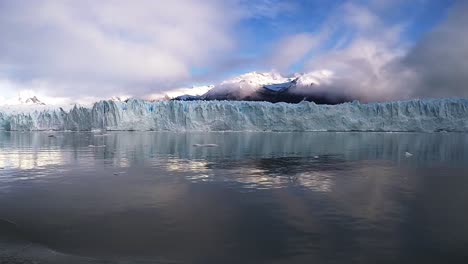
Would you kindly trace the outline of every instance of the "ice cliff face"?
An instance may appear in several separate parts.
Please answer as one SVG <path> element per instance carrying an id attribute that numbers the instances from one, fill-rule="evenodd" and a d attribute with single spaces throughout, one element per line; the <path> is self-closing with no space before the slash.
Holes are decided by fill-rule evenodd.
<path id="1" fill-rule="evenodd" d="M 101 101 L 94 104 L 92 108 L 80 107 L 76 106 L 67 111 L 60 109 L 46 109 L 24 112 L 10 112 L 0 109 L 0 128 L 6 130 L 62 130 L 85 131 L 95 129 L 120 130 L 193 131 L 421 131 L 425 132 L 446 131 L 468 132 L 468 99 L 462 99 L 420 100 L 366 104 L 362 104 L 354 102 L 337 105 L 319 105 L 309 102 L 304 102 L 297 104 L 235 101 L 194 101 L 190 102 L 178 101 L 151 102 L 135 99 L 131 99 L 126 102 L 112 101 Z"/>

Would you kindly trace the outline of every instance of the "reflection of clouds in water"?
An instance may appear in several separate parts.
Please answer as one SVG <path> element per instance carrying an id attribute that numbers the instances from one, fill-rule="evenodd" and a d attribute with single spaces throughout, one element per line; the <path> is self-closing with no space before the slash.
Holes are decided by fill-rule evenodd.
<path id="1" fill-rule="evenodd" d="M 253 169 L 250 173 L 243 170 L 244 174 L 233 174 L 232 180 L 246 185 L 246 188 L 261 189 L 267 189 L 284 188 L 292 185 L 299 186 L 315 191 L 326 192 L 330 191 L 333 184 L 330 173 L 324 172 L 315 172 L 299 173 L 291 175 L 272 175 L 263 170 Z"/>
<path id="2" fill-rule="evenodd" d="M 173 158 L 166 161 L 166 167 L 167 171 L 185 173 L 184 177 L 191 182 L 226 182 L 239 183 L 246 189 L 269 189 L 284 188 L 292 185 L 304 187 L 314 191 L 327 192 L 331 191 L 333 184 L 332 180 L 334 176 L 333 172 L 328 169 L 321 169 L 317 166 L 314 168 L 307 166 L 307 172 L 303 172 L 304 167 L 307 163 L 306 160 L 298 161 L 294 159 L 279 164 L 276 169 L 268 169 L 262 160 L 248 160 L 225 162 L 217 162 L 217 163 L 200 160 L 190 160 Z M 275 163 L 275 159 L 272 159 L 266 163 Z M 292 165 L 296 167 L 295 169 L 287 168 Z"/>
<path id="3" fill-rule="evenodd" d="M 163 162 L 166 162 L 166 168 L 168 171 L 179 172 L 205 172 L 209 170 L 208 167 L 208 163 L 207 161 L 195 160 L 191 160 L 172 158 L 174 159 L 169 159 Z"/>
<path id="4" fill-rule="evenodd" d="M 43 167 L 51 165 L 59 165 L 63 163 L 63 152 L 56 150 L 50 150 L 30 152 L 31 151 L 26 152 L 22 151 L 13 152 L 7 149 L 8 150 L 0 150 L 0 167 L 10 168 L 25 169 L 31 169 L 39 167 Z"/>
<path id="5" fill-rule="evenodd" d="M 130 167 L 130 163 L 128 159 L 129 158 L 123 157 L 121 157 L 117 159 L 117 165 L 121 168 L 126 168 Z"/>
<path id="6" fill-rule="evenodd" d="M 399 205 L 393 195 L 408 193 L 417 184 L 418 178 L 416 177 L 410 181 L 405 181 L 405 184 L 394 186 L 395 182 L 400 180 L 404 175 L 411 174 L 409 169 L 400 168 L 398 171 L 394 169 L 394 165 L 390 163 L 378 162 L 359 162 L 360 166 L 356 166 L 348 175 L 352 175 L 352 178 L 343 178 L 337 183 L 337 187 L 340 191 L 340 197 L 333 195 L 332 197 L 340 208 L 346 211 L 346 214 L 355 217 L 360 217 L 370 221 L 377 221 L 387 218 L 393 212 L 405 213 L 400 211 L 401 204 Z M 398 218 L 400 214 L 396 214 L 392 216 Z"/>
<path id="7" fill-rule="evenodd" d="M 305 172 L 307 173 L 302 173 L 298 174 L 297 181 L 298 179 L 299 184 L 305 187 L 316 191 L 325 192 L 330 192 L 332 191 L 333 183 L 332 178 L 335 176 L 328 172 Z"/>

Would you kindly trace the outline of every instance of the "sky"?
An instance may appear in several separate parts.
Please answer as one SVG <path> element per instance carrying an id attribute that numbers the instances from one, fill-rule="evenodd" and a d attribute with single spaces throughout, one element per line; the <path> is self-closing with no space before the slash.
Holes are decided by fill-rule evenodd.
<path id="1" fill-rule="evenodd" d="M 267 0 L 107 0 L 103 1 L 41 0 L 0 0 L 0 104 L 20 94 L 36 95 L 47 103 L 83 102 L 119 96 L 147 97 L 153 94 L 164 94 L 196 86 L 211 85 L 247 72 L 277 72 L 285 76 L 294 74 L 326 70 L 333 73 L 333 78 L 324 89 L 344 92 L 364 101 L 379 101 L 415 98 L 468 97 L 468 31 L 468 0 Z"/>

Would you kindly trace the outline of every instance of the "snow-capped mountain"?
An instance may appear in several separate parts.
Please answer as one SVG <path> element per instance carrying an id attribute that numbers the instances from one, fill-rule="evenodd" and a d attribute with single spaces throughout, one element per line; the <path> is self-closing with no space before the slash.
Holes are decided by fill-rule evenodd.
<path id="1" fill-rule="evenodd" d="M 297 74 L 289 77 L 285 77 L 276 72 L 268 72 L 264 73 L 254 72 L 244 74 L 222 82 L 211 89 L 205 94 L 198 96 L 180 96 L 173 99 L 178 100 L 185 100 L 189 101 L 196 100 L 230 100 L 281 102 L 297 103 L 301 101 L 309 101 L 321 104 L 335 104 L 354 100 L 354 98 L 341 93 L 327 91 L 325 87 L 333 77 L 332 73 L 328 71 L 316 71 L 311 73 Z"/>
<path id="2" fill-rule="evenodd" d="M 126 101 L 131 97 L 127 96 L 113 96 L 109 99 L 112 101 L 119 102 L 124 102 Z"/>
<path id="3" fill-rule="evenodd" d="M 151 101 L 158 101 L 179 100 L 185 100 L 185 98 L 193 97 L 198 99 L 201 96 L 207 92 L 214 87 L 214 85 L 210 85 L 196 86 L 195 85 L 191 87 L 185 87 L 177 88 L 165 91 L 152 94 L 151 94 L 145 98 Z"/>
<path id="4" fill-rule="evenodd" d="M 42 101 L 44 100 L 39 99 L 38 96 L 33 93 L 29 91 L 24 91 L 19 93 L 18 93 L 16 97 L 4 98 L 3 99 L 0 95 L 0 105 L 7 106 L 14 106 L 18 107 L 25 106 L 43 106 L 47 104 Z"/>
<path id="5" fill-rule="evenodd" d="M 203 99 L 208 100 L 244 100 L 248 99 L 258 91 L 263 85 L 276 84 L 292 81 L 288 78 L 284 78 L 278 73 L 274 72 L 264 73 L 254 72 L 250 72 L 224 81 L 217 85 L 212 89 L 202 96 Z"/>
<path id="6" fill-rule="evenodd" d="M 282 76 L 276 72 L 257 72 L 253 71 L 255 72 L 246 73 L 228 80 L 223 81 L 220 85 L 238 86 L 242 89 L 252 88 L 257 87 L 264 85 L 270 84 L 281 83 L 286 82 L 291 80 L 291 78 L 287 78 Z"/>
<path id="7" fill-rule="evenodd" d="M 17 101 L 10 104 L 13 105 L 47 105 L 39 99 L 38 100 L 37 96 L 25 97 L 18 95 Z"/>
<path id="8" fill-rule="evenodd" d="M 19 100 L 20 104 L 35 105 L 47 105 L 44 103 L 35 96 L 32 97 L 28 98 L 27 99 L 23 101 L 20 96 Z"/>
<path id="9" fill-rule="evenodd" d="M 28 97 L 24 99 L 20 96 L 16 97 L 18 98 L 13 98 L 9 100 L 5 103 L 0 106 L 0 114 L 7 115 L 7 114 L 12 115 L 22 113 L 27 113 L 37 111 L 44 111 L 50 109 L 55 109 L 56 106 L 47 105 L 43 102 L 36 96 Z"/>

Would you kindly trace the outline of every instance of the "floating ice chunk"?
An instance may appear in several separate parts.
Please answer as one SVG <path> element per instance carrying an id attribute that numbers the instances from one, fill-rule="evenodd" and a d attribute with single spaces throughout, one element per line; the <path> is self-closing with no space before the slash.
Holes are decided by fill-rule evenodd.
<path id="1" fill-rule="evenodd" d="M 195 144 L 192 146 L 197 147 L 218 147 L 218 145 L 216 144 Z"/>
<path id="2" fill-rule="evenodd" d="M 405 156 L 408 157 L 414 156 L 413 155 L 413 154 L 408 152 L 405 152 Z"/>

